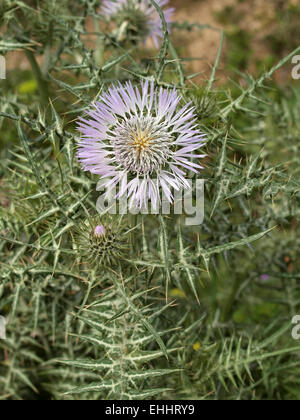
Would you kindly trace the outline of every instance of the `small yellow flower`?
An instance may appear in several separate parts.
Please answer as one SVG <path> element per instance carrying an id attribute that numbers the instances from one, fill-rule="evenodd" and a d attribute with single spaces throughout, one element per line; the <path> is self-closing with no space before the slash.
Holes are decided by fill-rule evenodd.
<path id="1" fill-rule="evenodd" d="M 18 85 L 17 88 L 18 92 L 22 94 L 29 94 L 34 93 L 37 89 L 37 82 L 34 80 L 28 80 Z"/>
<path id="2" fill-rule="evenodd" d="M 175 288 L 170 291 L 170 295 L 173 297 L 186 298 L 185 292 L 180 289 L 176 288 Z"/>
<path id="3" fill-rule="evenodd" d="M 201 347 L 201 345 L 199 341 L 198 341 L 193 345 L 193 349 L 196 351 L 198 351 Z"/>

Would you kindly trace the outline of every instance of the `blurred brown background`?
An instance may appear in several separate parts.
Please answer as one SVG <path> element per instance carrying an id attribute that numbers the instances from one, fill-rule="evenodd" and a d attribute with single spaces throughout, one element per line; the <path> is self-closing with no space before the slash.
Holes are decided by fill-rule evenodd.
<path id="1" fill-rule="evenodd" d="M 207 24 L 220 29 L 224 29 L 226 35 L 223 50 L 221 64 L 218 75 L 221 80 L 228 77 L 234 67 L 242 71 L 256 74 L 269 67 L 291 52 L 300 44 L 300 0 L 170 0 L 170 3 L 176 7 L 175 19 L 179 21 L 198 22 L 202 24 Z M 216 31 L 209 29 L 199 30 L 195 29 L 190 33 L 176 31 L 174 35 L 176 39 L 176 46 L 181 49 L 181 56 L 196 57 L 200 59 L 191 66 L 192 71 L 203 73 L 198 79 L 206 77 L 216 57 L 220 40 L 220 34 Z M 275 74 L 277 81 L 283 83 L 290 80 L 290 68 L 285 68 Z"/>

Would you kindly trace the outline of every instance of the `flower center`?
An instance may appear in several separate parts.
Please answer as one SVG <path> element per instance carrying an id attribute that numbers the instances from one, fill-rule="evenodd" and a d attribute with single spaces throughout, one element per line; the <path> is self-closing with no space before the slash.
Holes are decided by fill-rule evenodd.
<path id="1" fill-rule="evenodd" d="M 171 147 L 174 140 L 172 136 L 165 127 L 152 117 L 133 117 L 130 119 L 122 122 L 116 127 L 115 134 L 114 144 L 116 159 L 119 165 L 128 170 L 134 173 L 144 175 L 149 174 L 162 168 L 169 159 L 172 152 Z"/>
<path id="2" fill-rule="evenodd" d="M 140 156 L 145 148 L 150 147 L 152 140 L 151 136 L 147 133 L 144 132 L 140 130 L 138 134 L 133 134 L 134 141 L 133 141 L 132 145 L 138 149 L 138 152 L 139 156 Z"/>

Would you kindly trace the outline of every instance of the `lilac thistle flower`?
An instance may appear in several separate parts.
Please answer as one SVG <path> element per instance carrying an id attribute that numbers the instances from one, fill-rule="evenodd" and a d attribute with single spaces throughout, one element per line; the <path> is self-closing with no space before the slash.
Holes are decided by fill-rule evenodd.
<path id="1" fill-rule="evenodd" d="M 156 210 L 161 202 L 160 195 L 160 190 L 171 204 L 174 200 L 172 189 L 179 191 L 183 189 L 189 189 L 190 185 L 186 178 L 186 170 L 196 173 L 203 167 L 191 161 L 192 158 L 201 158 L 206 155 L 196 153 L 198 149 L 202 147 L 205 141 L 205 135 L 198 130 L 194 109 L 189 102 L 182 107 L 178 106 L 181 99 L 175 88 L 170 91 L 163 88 L 154 88 L 154 82 L 147 82 L 141 84 L 141 89 L 133 87 L 131 82 L 111 87 L 95 105 L 95 109 L 88 110 L 88 118 L 79 118 L 78 130 L 82 133 L 82 138 L 79 144 L 78 157 L 84 170 L 101 176 L 101 187 L 106 189 L 107 195 L 119 185 L 118 198 L 126 194 L 130 201 L 128 206 L 141 208 L 148 205 L 149 199 Z"/>
<path id="2" fill-rule="evenodd" d="M 149 0 L 104 0 L 102 4 L 102 8 L 101 10 L 103 14 L 110 18 L 116 19 L 120 25 L 122 21 L 132 20 L 136 28 L 139 29 L 144 40 L 148 38 L 152 38 L 157 48 L 159 47 L 159 39 L 163 38 L 163 34 L 161 18 L 153 5 Z M 164 7 L 168 5 L 169 0 L 156 0 L 156 3 L 160 6 L 163 11 L 169 32 L 171 28 L 172 17 L 175 9 L 170 7 L 166 8 Z"/>

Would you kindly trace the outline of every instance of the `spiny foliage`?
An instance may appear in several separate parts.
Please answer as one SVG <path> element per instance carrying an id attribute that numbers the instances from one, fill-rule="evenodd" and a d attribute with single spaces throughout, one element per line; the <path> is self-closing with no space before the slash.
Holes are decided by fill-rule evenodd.
<path id="1" fill-rule="evenodd" d="M 300 346 L 290 338 L 290 321 L 299 309 L 299 167 L 300 97 L 298 88 L 293 92 L 270 91 L 270 79 L 276 70 L 287 63 L 296 51 L 256 80 L 247 75 L 240 87 L 229 90 L 214 87 L 223 39 L 210 78 L 202 88 L 194 84 L 168 35 L 162 12 L 155 1 L 151 1 L 160 14 L 165 32 L 164 40 L 156 58 L 143 60 L 135 44 L 124 48 L 108 30 L 97 11 L 100 2 L 83 0 L 73 7 L 73 2 L 1 2 L 1 19 L 6 25 L 0 41 L 0 53 L 17 50 L 26 55 L 37 84 L 39 97 L 34 91 L 29 97 L 15 92 L 10 73 L 6 84 L 1 84 L 0 113 L 4 147 L 1 161 L 0 282 L 0 313 L 8 318 L 7 340 L 0 342 L 0 399 L 138 399 L 142 398 L 253 399 L 279 399 L 300 398 L 298 383 Z M 91 264 L 86 251 L 78 242 L 78 228 L 89 238 L 91 230 L 88 220 L 97 218 L 96 204 L 96 178 L 83 174 L 76 159 L 77 136 L 73 122 L 113 81 L 129 79 L 135 82 L 147 79 L 155 81 L 156 85 L 179 89 L 185 100 L 192 100 L 196 108 L 199 126 L 208 135 L 206 168 L 202 174 L 205 181 L 205 218 L 202 227 L 185 227 L 183 216 L 123 216 L 126 229 L 125 252 L 122 237 L 118 243 L 124 255 L 106 266 Z M 87 43 L 88 34 L 85 23 L 90 16 L 95 20 L 96 48 Z M 205 30 L 205 25 L 174 24 L 174 30 Z M 119 216 L 110 216 L 111 227 L 120 224 Z M 28 24 L 33 13 L 38 17 L 33 26 Z M 42 67 L 38 65 L 40 54 L 44 60 Z"/>

